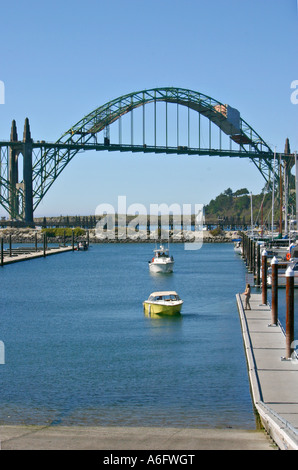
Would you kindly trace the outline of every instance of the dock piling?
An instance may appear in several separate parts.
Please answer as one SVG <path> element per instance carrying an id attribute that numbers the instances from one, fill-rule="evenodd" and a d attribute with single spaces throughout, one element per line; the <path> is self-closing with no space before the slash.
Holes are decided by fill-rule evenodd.
<path id="1" fill-rule="evenodd" d="M 3 236 L 1 239 L 1 258 L 0 263 L 2 267 L 4 263 L 4 251 L 3 246 L 4 248 Z"/>
<path id="2" fill-rule="evenodd" d="M 272 322 L 271 326 L 276 326 L 278 321 L 278 259 L 274 256 L 271 262 L 272 274 L 272 286 L 271 284 L 272 290 Z"/>
<path id="3" fill-rule="evenodd" d="M 294 349 L 292 344 L 294 340 L 294 272 L 292 268 L 288 267 L 286 271 L 286 359 L 290 359 Z"/>
<path id="4" fill-rule="evenodd" d="M 45 258 L 46 254 L 46 233 L 44 233 L 43 236 L 43 255 Z"/>
<path id="5" fill-rule="evenodd" d="M 257 244 L 257 258 L 256 275 L 256 286 L 259 287 L 260 285 L 260 275 L 261 259 L 260 250 L 260 246 L 261 245 Z"/>
<path id="6" fill-rule="evenodd" d="M 267 304 L 267 251 L 265 250 L 263 250 L 262 255 L 262 304 L 265 305 Z"/>

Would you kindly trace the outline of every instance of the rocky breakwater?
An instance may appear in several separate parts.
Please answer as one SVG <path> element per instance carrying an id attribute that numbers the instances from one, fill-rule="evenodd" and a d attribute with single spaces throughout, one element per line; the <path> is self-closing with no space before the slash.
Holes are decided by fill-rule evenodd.
<path id="1" fill-rule="evenodd" d="M 10 239 L 12 243 L 34 243 L 37 237 L 38 242 L 41 243 L 43 239 L 42 231 L 29 228 L 5 228 L 0 230 L 0 239 L 3 239 L 4 243 L 10 243 Z"/>
<path id="2" fill-rule="evenodd" d="M 107 231 L 107 232 L 96 233 L 95 229 L 84 230 L 84 233 L 74 237 L 75 241 L 84 240 L 88 237 L 90 243 L 111 243 L 120 242 L 125 243 L 142 242 L 153 243 L 158 240 L 163 241 L 169 240 L 173 243 L 195 242 L 212 243 L 230 243 L 235 239 L 239 237 L 238 231 L 222 231 L 218 234 L 213 231 L 204 230 L 199 232 L 187 231 L 171 231 L 169 232 L 162 230 L 159 237 L 157 231 L 151 233 L 149 238 L 146 230 L 135 231 L 129 230 L 117 233 Z M 5 243 L 35 243 L 43 243 L 44 235 L 45 232 L 39 229 L 27 228 L 5 228 L 0 230 L 0 238 Z M 67 236 L 62 235 L 56 236 L 47 236 L 47 243 L 64 243 L 62 242 L 70 243 L 73 235 L 69 235 L 70 229 L 65 230 Z"/>

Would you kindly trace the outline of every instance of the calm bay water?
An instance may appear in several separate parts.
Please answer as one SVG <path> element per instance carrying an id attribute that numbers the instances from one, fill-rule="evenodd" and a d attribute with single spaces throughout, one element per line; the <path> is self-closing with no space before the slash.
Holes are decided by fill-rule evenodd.
<path id="1" fill-rule="evenodd" d="M 5 343 L 5 364 L 0 366 L 1 389 L 0 400 L 0 424 L 32 424 L 211 427 L 232 427 L 254 429 L 255 423 L 235 294 L 244 290 L 245 267 L 239 256 L 234 253 L 232 244 L 205 244 L 199 251 L 186 251 L 183 244 L 172 244 L 171 251 L 175 259 L 175 272 L 167 275 L 149 275 L 148 263 L 155 245 L 147 244 L 93 244 L 87 252 L 73 252 L 6 266 L 0 270 L 1 296 L 0 339 Z M 184 301 L 181 318 L 150 319 L 144 317 L 142 303 L 154 290 L 176 290 Z"/>

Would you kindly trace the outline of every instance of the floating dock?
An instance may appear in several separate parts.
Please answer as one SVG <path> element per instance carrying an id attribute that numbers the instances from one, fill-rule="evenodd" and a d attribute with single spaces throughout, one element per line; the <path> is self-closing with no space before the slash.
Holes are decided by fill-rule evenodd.
<path id="1" fill-rule="evenodd" d="M 25 247 L 2 250 L 0 260 L 0 267 L 5 265 L 27 260 L 31 260 L 37 258 L 45 257 L 51 255 L 73 251 L 73 247 L 71 246 L 49 247 L 50 246 L 38 248 L 34 247 Z"/>
<path id="2" fill-rule="evenodd" d="M 254 404 L 263 426 L 276 444 L 282 450 L 298 450 L 298 360 L 296 356 L 286 359 L 286 336 L 280 324 L 272 325 L 272 312 L 270 306 L 262 303 L 262 294 L 252 294 L 250 300 L 251 310 L 244 310 L 243 295 L 237 293 L 236 297 L 242 330 L 252 395 Z"/>

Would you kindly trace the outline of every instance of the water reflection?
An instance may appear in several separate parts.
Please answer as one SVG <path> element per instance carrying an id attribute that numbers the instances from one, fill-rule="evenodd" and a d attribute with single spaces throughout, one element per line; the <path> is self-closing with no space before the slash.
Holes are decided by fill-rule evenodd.
<path id="1" fill-rule="evenodd" d="M 164 323 L 168 321 L 169 322 L 181 321 L 182 319 L 182 314 L 176 313 L 178 314 L 169 315 L 153 313 L 150 313 L 144 309 L 144 316 L 147 318 L 158 320 L 159 320 Z"/>

